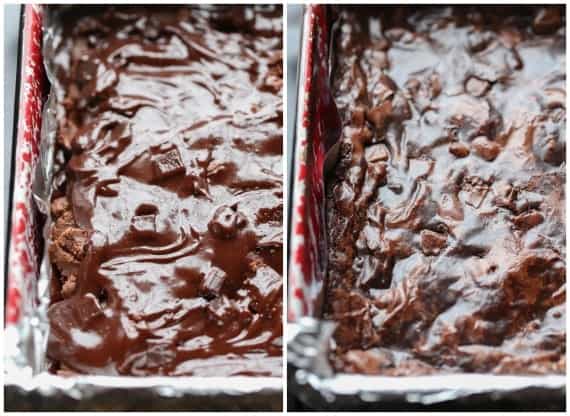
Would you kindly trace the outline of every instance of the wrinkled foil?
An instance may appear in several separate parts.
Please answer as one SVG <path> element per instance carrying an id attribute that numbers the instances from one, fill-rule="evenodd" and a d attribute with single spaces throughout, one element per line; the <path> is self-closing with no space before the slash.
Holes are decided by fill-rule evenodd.
<path id="1" fill-rule="evenodd" d="M 471 408 L 493 408 L 493 405 L 503 406 L 507 403 L 517 408 L 562 409 L 565 405 L 565 389 L 566 377 L 562 375 L 534 376 L 520 376 L 477 374 L 444 374 L 440 375 L 395 377 L 352 374 L 334 374 L 328 359 L 330 348 L 335 344 L 332 337 L 336 324 L 330 321 L 304 317 L 297 323 L 288 325 L 287 359 L 292 373 L 289 377 L 288 394 L 293 394 L 303 403 L 313 409 L 325 410 L 356 410 L 422 408 L 433 406 L 447 406 L 460 407 L 467 411 Z"/>
<path id="2" fill-rule="evenodd" d="M 36 301 L 22 302 L 21 318 L 16 325 L 8 325 L 5 330 L 5 360 L 4 389 L 6 410 L 234 410 L 256 410 L 277 411 L 282 409 L 283 397 L 282 377 L 251 377 L 247 376 L 225 377 L 147 377 L 78 375 L 63 377 L 49 373 L 46 354 L 49 331 L 49 321 L 47 315 L 50 299 L 49 293 L 51 270 L 47 249 L 48 244 L 44 244 L 40 272 L 35 285 L 36 293 L 26 294 Z M 43 108 L 39 161 L 35 171 L 32 187 L 34 201 L 37 208 L 46 219 L 42 234 L 44 241 L 49 242 L 49 231 L 52 221 L 49 208 L 54 177 L 54 158 L 57 126 L 56 117 L 56 97 L 53 87 Z M 43 7 L 43 35 L 42 56 L 51 57 L 58 19 L 58 7 Z M 50 85 L 56 85 L 49 59 L 43 61 Z"/>
<path id="3" fill-rule="evenodd" d="M 539 410 L 561 410 L 566 408 L 566 375 L 531 376 L 479 374 L 446 374 L 423 376 L 408 376 L 394 377 L 371 375 L 335 373 L 329 362 L 329 353 L 334 344 L 333 334 L 336 327 L 335 322 L 318 319 L 319 311 L 309 311 L 315 317 L 303 316 L 287 326 L 288 393 L 309 409 L 320 410 L 491 410 L 500 409 Z M 323 5 L 311 5 L 306 7 L 302 36 L 303 40 L 300 65 L 301 69 L 324 64 L 310 56 L 316 56 L 330 63 L 331 56 L 317 56 L 317 43 L 329 37 L 330 22 L 312 18 L 317 15 L 326 16 L 329 7 Z M 297 94 L 299 105 L 295 137 L 308 141 L 307 147 L 311 149 L 311 136 L 305 118 L 314 113 L 310 96 L 313 70 L 299 70 L 298 89 Z M 315 284 L 305 277 L 300 288 L 311 300 L 324 294 L 314 294 Z M 296 317 L 301 314 L 298 309 L 288 314 Z M 297 189 L 300 184 L 292 183 L 293 188 Z M 319 288 L 324 292 L 324 284 Z M 290 302 L 289 307 L 296 306 Z"/>

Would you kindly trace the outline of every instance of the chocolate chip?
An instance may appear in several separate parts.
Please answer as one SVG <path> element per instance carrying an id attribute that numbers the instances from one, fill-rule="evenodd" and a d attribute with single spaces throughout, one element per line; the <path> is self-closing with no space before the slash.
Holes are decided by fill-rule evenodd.
<path id="1" fill-rule="evenodd" d="M 401 194 L 403 191 L 403 184 L 391 182 L 387 184 L 388 189 L 397 194 Z"/>
<path id="2" fill-rule="evenodd" d="M 442 90 L 442 87 L 441 82 L 439 76 L 437 73 L 432 73 L 428 78 L 428 87 L 430 94 L 430 98 L 432 99 L 437 98 L 440 94 Z"/>

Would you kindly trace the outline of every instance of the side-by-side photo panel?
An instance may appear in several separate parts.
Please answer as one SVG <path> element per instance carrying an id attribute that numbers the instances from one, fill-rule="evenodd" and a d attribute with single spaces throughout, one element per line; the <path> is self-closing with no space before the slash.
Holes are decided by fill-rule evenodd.
<path id="1" fill-rule="evenodd" d="M 231 5 L 189 4 L 163 5 L 5 5 L 4 10 L 4 248 L 4 394 L 6 411 L 507 411 L 566 411 L 566 5 L 282 4 Z"/>
<path id="2" fill-rule="evenodd" d="M 288 410 L 564 410 L 566 360 L 565 243 L 566 123 L 566 6 L 426 6 L 349 6 L 311 5 L 287 12 L 296 16 L 300 37 L 295 97 L 297 105 L 291 170 L 288 254 Z"/>
<path id="3" fill-rule="evenodd" d="M 5 173 L 12 178 L 8 194 L 6 289 L 6 358 L 5 390 L 6 410 L 282 410 L 283 400 L 283 145 L 283 9 L 281 5 L 72 6 L 13 5 L 9 11 L 20 18 L 4 29 L 19 36 L 19 59 L 14 64 L 15 97 L 4 99 L 17 123 L 11 135 Z"/>

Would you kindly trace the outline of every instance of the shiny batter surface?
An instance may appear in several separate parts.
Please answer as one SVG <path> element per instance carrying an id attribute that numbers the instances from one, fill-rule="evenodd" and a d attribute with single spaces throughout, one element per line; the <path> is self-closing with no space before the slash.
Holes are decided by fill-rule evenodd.
<path id="1" fill-rule="evenodd" d="M 518 7 L 411 7 L 339 9 L 334 40 L 333 93 L 343 121 L 341 160 L 327 182 L 329 269 L 325 317 L 339 322 L 331 359 L 337 371 L 391 375 L 417 375 L 438 372 L 561 373 L 565 371 L 565 122 L 565 21 L 564 8 Z"/>
<path id="2" fill-rule="evenodd" d="M 53 272 L 48 355 L 53 362 L 52 371 L 115 375 L 281 375 L 282 346 L 282 14 L 280 6 L 257 7 L 89 7 L 65 9 L 57 20 L 53 47 L 46 57 L 55 70 L 54 90 L 57 98 L 57 164 L 49 251 Z"/>

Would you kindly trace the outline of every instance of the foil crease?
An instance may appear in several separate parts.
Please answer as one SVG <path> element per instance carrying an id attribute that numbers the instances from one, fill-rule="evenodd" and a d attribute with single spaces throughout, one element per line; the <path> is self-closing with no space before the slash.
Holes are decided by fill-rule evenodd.
<path id="1" fill-rule="evenodd" d="M 46 354 L 49 331 L 48 309 L 50 301 L 51 266 L 48 254 L 49 231 L 51 226 L 50 202 L 54 177 L 54 161 L 56 138 L 56 94 L 57 84 L 49 59 L 54 48 L 55 34 L 58 29 L 58 11 L 72 6 L 43 6 L 43 37 L 42 52 L 46 74 L 51 86 L 42 114 L 40 157 L 34 175 L 32 187 L 33 198 L 37 209 L 46 219 L 42 234 L 45 243 L 39 275 L 36 282 L 36 293 L 27 294 L 36 302 L 22 302 L 23 305 L 33 305 L 22 310 L 21 318 L 17 324 L 8 326 L 5 330 L 5 369 L 4 386 L 6 410 L 232 410 L 278 411 L 282 409 L 283 382 L 281 377 L 160 377 L 103 376 L 79 375 L 64 377 L 49 373 Z"/>

